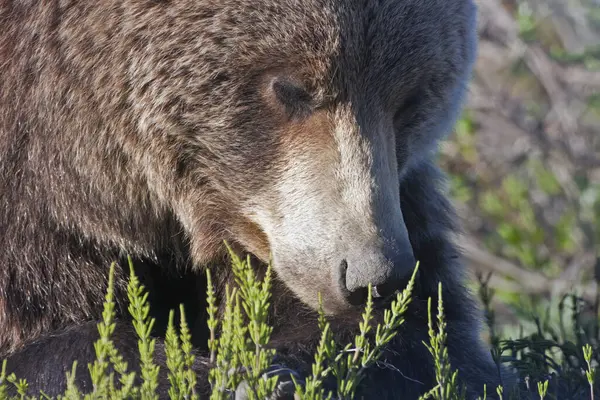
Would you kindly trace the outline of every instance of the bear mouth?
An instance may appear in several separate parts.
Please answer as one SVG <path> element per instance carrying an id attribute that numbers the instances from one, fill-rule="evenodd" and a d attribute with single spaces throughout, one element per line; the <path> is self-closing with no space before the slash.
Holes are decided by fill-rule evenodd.
<path id="1" fill-rule="evenodd" d="M 389 307 L 396 298 L 398 294 L 403 290 L 400 288 L 385 296 L 382 295 L 377 288 L 377 286 L 372 286 L 371 293 L 373 308 L 380 309 Z M 359 307 L 365 307 L 368 297 L 368 288 L 362 288 L 351 292 L 346 289 L 344 295 L 347 302 L 354 306 Z"/>
<path id="2" fill-rule="evenodd" d="M 392 303 L 396 300 L 403 290 L 407 288 L 411 277 L 407 276 L 405 278 L 384 283 L 380 285 L 371 285 L 371 297 L 374 309 L 381 309 L 390 307 Z M 354 307 L 365 307 L 369 296 L 369 290 L 366 286 L 352 291 L 347 288 L 345 276 L 345 262 L 342 262 L 342 272 L 339 277 L 339 285 L 342 296 L 347 303 Z M 411 295 L 414 298 L 419 290 L 419 283 L 420 271 L 417 271 Z"/>

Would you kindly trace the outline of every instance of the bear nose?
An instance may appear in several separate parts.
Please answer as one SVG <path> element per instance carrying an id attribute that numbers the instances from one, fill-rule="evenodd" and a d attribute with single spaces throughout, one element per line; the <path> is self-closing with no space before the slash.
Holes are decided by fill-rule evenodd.
<path id="1" fill-rule="evenodd" d="M 357 306 L 366 303 L 369 283 L 372 287 L 372 295 L 375 300 L 388 298 L 406 286 L 415 267 L 416 261 L 411 248 L 409 251 L 397 252 L 388 257 L 383 253 L 363 253 L 355 258 L 345 258 L 340 265 L 341 289 L 349 303 Z"/>

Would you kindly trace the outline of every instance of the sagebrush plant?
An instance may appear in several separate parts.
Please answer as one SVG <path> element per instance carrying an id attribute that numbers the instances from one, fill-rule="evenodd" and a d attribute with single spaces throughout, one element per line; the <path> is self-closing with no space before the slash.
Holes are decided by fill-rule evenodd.
<path id="1" fill-rule="evenodd" d="M 600 293 L 599 291 L 595 304 L 591 304 L 581 297 L 571 294 L 563 296 L 557 306 L 559 317 L 558 326 L 552 323 L 549 314 L 539 316 L 534 314 L 531 319 L 536 328 L 535 332 L 525 335 L 522 330 L 517 338 L 502 338 L 492 336 L 492 353 L 498 355 L 498 362 L 510 365 L 520 378 L 519 392 L 502 395 L 509 399 L 559 399 L 572 400 L 597 398 L 600 392 L 595 371 L 600 362 L 599 341 L 600 326 L 598 316 Z M 493 293 L 488 286 L 489 276 L 484 279 L 480 277 L 481 288 L 480 293 L 488 316 L 487 323 L 493 327 L 493 310 L 490 310 Z"/>
<path id="2" fill-rule="evenodd" d="M 230 291 L 228 285 L 226 289 L 227 302 L 223 319 L 223 332 L 221 336 L 219 350 L 216 357 L 218 363 L 210 372 L 212 379 L 213 394 L 211 398 L 218 399 L 225 398 L 227 393 L 234 390 L 243 380 L 247 386 L 247 394 L 251 400 L 267 398 L 276 389 L 278 376 L 273 376 L 263 380 L 263 373 L 272 363 L 276 350 L 267 348 L 272 329 L 267 323 L 270 296 L 271 280 L 271 268 L 269 264 L 263 282 L 258 281 L 250 264 L 250 256 L 244 260 L 237 256 L 231 249 L 227 247 L 232 260 L 232 266 L 236 282 L 238 287 Z M 211 341 L 216 341 L 214 330 L 215 313 L 214 299 L 211 294 L 209 305 L 209 320 L 212 327 L 211 336 Z M 211 282 L 208 291 L 213 291 Z M 249 321 L 246 325 L 245 317 Z"/>
<path id="3" fill-rule="evenodd" d="M 368 285 L 368 293 L 367 302 L 362 321 L 359 325 L 360 332 L 355 338 L 354 343 L 347 344 L 344 348 L 332 361 L 332 372 L 337 381 L 337 395 L 339 399 L 353 398 L 365 370 L 381 357 L 384 348 L 395 336 L 399 327 L 404 323 L 404 315 L 409 305 L 418 267 L 417 263 L 407 287 L 397 295 L 390 308 L 385 310 L 383 324 L 378 324 L 375 333 L 375 343 L 371 344 L 366 337 L 372 329 L 373 308 L 372 293 L 372 287 Z"/>
<path id="4" fill-rule="evenodd" d="M 247 393 L 250 399 L 262 399 L 267 397 L 277 388 L 278 375 L 265 379 L 263 373 L 271 365 L 275 355 L 275 349 L 267 348 L 272 328 L 267 323 L 271 284 L 271 268 L 269 264 L 263 280 L 258 280 L 250 264 L 250 258 L 241 259 L 228 246 L 236 287 L 226 286 L 224 313 L 217 319 L 217 302 L 209 269 L 207 272 L 207 292 L 210 363 L 209 381 L 212 387 L 211 399 L 226 399 L 243 381 L 247 386 Z M 81 393 L 75 382 L 76 359 L 71 372 L 67 374 L 67 389 L 61 398 L 116 398 L 136 398 L 151 399 L 158 398 L 157 392 L 159 367 L 154 363 L 155 340 L 150 334 L 155 322 L 149 315 L 148 294 L 134 272 L 133 264 L 129 258 L 130 276 L 127 290 L 129 303 L 128 308 L 137 337 L 140 360 L 140 384 L 134 384 L 137 375 L 131 371 L 110 339 L 116 328 L 114 293 L 114 262 L 109 269 L 109 278 L 102 319 L 98 325 L 99 338 L 94 344 L 96 359 L 87 366 L 92 383 L 92 392 L 85 394 Z M 319 313 L 319 326 L 322 331 L 322 339 L 316 353 L 311 376 L 307 377 L 305 386 L 296 383 L 297 395 L 303 399 L 353 398 L 366 369 L 378 360 L 387 344 L 395 336 L 410 302 L 418 265 L 417 265 L 409 283 L 384 313 L 383 323 L 376 326 L 372 344 L 367 336 L 373 329 L 373 303 L 370 286 L 368 300 L 358 334 L 353 342 L 340 349 L 333 339 L 333 333 L 321 307 Z M 170 313 L 165 342 L 169 384 L 169 397 L 173 399 L 196 399 L 196 377 L 192 369 L 194 361 L 189 330 L 186 323 L 184 309 L 180 306 L 181 319 L 179 333 L 175 327 L 174 312 Z M 16 388 L 18 398 L 27 398 L 28 382 L 6 374 L 6 363 L 4 363 L 0 380 L 0 399 L 8 399 L 8 383 Z M 322 383 L 330 375 L 334 376 L 338 384 L 337 393 L 326 393 Z"/>
<path id="5" fill-rule="evenodd" d="M 434 329 L 434 325 L 431 310 L 431 298 L 428 299 L 428 321 L 430 344 L 424 343 L 427 348 L 435 360 L 435 376 L 437 384 L 430 391 L 419 399 L 424 400 L 431 398 L 437 400 L 454 400 L 465 399 L 465 389 L 460 390 L 457 379 L 458 375 L 458 370 L 452 371 L 446 346 L 445 347 L 446 335 L 445 329 L 446 325 L 443 315 L 442 284 L 440 283 L 438 287 L 438 302 L 437 325 L 438 333 Z"/>
<path id="6" fill-rule="evenodd" d="M 269 264 L 262 280 L 257 279 L 248 258 L 240 258 L 228 247 L 235 279 L 235 286 L 226 285 L 223 312 L 219 317 L 216 295 L 209 270 L 207 270 L 207 302 L 209 337 L 208 342 L 210 370 L 211 399 L 229 399 L 234 391 L 244 383 L 249 399 L 264 399 L 273 393 L 278 383 L 279 376 L 265 377 L 264 373 L 274 360 L 276 351 L 268 346 L 272 329 L 267 323 L 270 302 L 271 268 Z M 67 375 L 67 389 L 59 399 L 157 399 L 159 367 L 154 363 L 155 340 L 150 335 L 154 322 L 150 315 L 147 293 L 135 274 L 133 264 L 129 258 L 130 276 L 127 289 L 129 304 L 128 308 L 137 338 L 141 376 L 136 375 L 123 359 L 110 339 L 115 330 L 114 274 L 115 264 L 110 265 L 108 285 L 101 322 L 98 324 L 99 338 L 94 344 L 96 359 L 87 367 L 93 385 L 90 393 L 81 393 L 75 382 L 76 359 Z M 395 337 L 410 303 L 418 263 L 409 282 L 384 313 L 383 323 L 373 327 L 373 301 L 370 286 L 368 299 L 358 333 L 352 342 L 342 346 L 336 343 L 319 296 L 319 324 L 321 339 L 316 350 L 311 374 L 302 385 L 293 378 L 297 398 L 304 400 L 353 399 L 367 369 L 381 357 L 386 345 Z M 191 343 L 191 334 L 187 325 L 184 309 L 181 305 L 179 327 L 176 327 L 174 309 L 170 313 L 165 342 L 169 387 L 168 396 L 172 399 L 198 399 L 197 378 L 193 370 L 195 359 Z M 437 303 L 437 315 L 433 317 L 431 307 L 432 299 L 428 299 L 429 311 L 429 343 L 424 343 L 434 360 L 436 385 L 420 399 L 451 400 L 466 399 L 465 388 L 459 384 L 460 371 L 452 369 L 445 344 L 446 327 L 440 282 Z M 12 374 L 7 375 L 5 361 L 0 372 L 0 400 L 15 399 L 50 398 L 42 392 L 36 397 L 29 395 L 27 382 Z M 586 382 L 588 396 L 593 400 L 595 385 L 595 367 L 598 363 L 596 346 L 588 345 L 579 350 L 586 363 L 582 374 Z M 557 399 L 550 390 L 551 384 L 546 379 L 537 381 L 537 399 Z M 325 390 L 324 381 L 332 376 L 337 383 L 336 392 Z M 500 353 L 516 343 L 499 341 L 495 344 L 504 346 Z M 504 398 L 503 389 L 500 385 L 494 390 L 500 399 Z M 9 398 L 9 384 L 16 394 Z M 507 398 L 518 399 L 513 391 Z M 487 399 L 488 388 L 484 388 L 486 393 L 482 399 Z"/>

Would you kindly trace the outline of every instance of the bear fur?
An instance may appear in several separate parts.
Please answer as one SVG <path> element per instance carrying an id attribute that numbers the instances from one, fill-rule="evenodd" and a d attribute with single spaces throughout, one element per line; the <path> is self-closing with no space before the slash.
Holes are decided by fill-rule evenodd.
<path id="1" fill-rule="evenodd" d="M 459 251 L 451 238 L 457 231 L 453 210 L 442 187 L 443 176 L 434 163 L 437 142 L 452 128 L 460 110 L 476 53 L 475 7 L 471 0 L 141 0 L 93 2 L 13 0 L 0 3 L 0 301 L 0 357 L 8 357 L 9 369 L 29 381 L 31 390 L 55 395 L 63 390 L 73 359 L 79 360 L 78 385 L 88 390 L 87 363 L 92 359 L 110 263 L 116 261 L 116 310 L 122 322 L 114 339 L 132 366 L 137 350 L 127 319 L 124 292 L 129 271 L 125 256 L 132 255 L 137 273 L 151 293 L 150 301 L 156 317 L 157 356 L 165 371 L 162 339 L 168 311 L 183 302 L 191 321 L 198 353 L 199 392 L 207 394 L 205 287 L 203 268 L 211 267 L 220 299 L 231 276 L 222 241 L 253 254 L 260 272 L 272 255 L 276 279 L 272 304 L 273 344 L 278 350 L 278 362 L 301 376 L 308 374 L 319 335 L 315 309 L 318 291 L 341 341 L 356 333 L 367 281 L 389 294 L 402 287 L 418 259 L 421 270 L 406 322 L 379 364 L 370 369 L 359 391 L 359 398 L 411 399 L 433 387 L 433 363 L 422 341 L 427 339 L 427 297 L 436 297 L 438 281 L 443 283 L 450 359 L 473 399 L 486 383 L 493 388 L 502 381 L 488 350 L 479 337 L 480 313 L 465 286 Z M 159 389 L 164 396 L 168 385 L 164 376 Z"/>

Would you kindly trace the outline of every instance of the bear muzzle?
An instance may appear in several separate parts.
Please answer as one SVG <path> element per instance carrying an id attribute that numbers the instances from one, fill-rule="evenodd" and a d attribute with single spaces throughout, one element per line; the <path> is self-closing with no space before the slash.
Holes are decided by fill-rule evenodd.
<path id="1" fill-rule="evenodd" d="M 409 243 L 399 248 L 395 246 L 393 250 L 389 249 L 381 250 L 377 248 L 354 252 L 340 262 L 339 281 L 338 285 L 343 296 L 348 303 L 353 306 L 363 305 L 367 300 L 369 283 L 372 287 L 372 297 L 376 303 L 381 303 L 406 287 L 416 265 L 416 261 Z"/>

